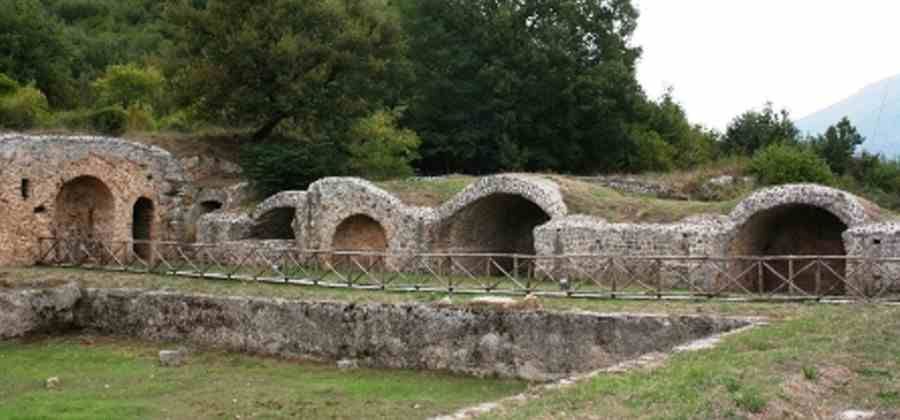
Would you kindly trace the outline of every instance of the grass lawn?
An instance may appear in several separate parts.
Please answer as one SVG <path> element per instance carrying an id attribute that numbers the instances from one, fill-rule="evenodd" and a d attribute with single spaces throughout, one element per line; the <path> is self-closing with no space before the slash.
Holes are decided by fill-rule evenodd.
<path id="1" fill-rule="evenodd" d="M 837 412 L 849 409 L 871 410 L 894 413 L 900 417 L 900 306 L 802 306 L 793 317 L 728 338 L 714 349 L 674 355 L 661 369 L 642 370 L 616 375 L 603 375 L 565 390 L 549 392 L 539 399 L 493 413 L 486 418 L 521 419 L 579 418 L 592 419 L 733 419 L 753 418 L 774 419 L 832 419 Z"/>
<path id="2" fill-rule="evenodd" d="M 122 339 L 99 338 L 86 336 L 69 336 L 27 341 L 0 342 L 0 419 L 108 419 L 305 418 L 309 419 L 420 418 L 451 412 L 455 409 L 521 392 L 527 385 L 517 381 L 485 380 L 436 373 L 390 370 L 338 370 L 333 366 L 305 361 L 272 359 L 215 351 L 199 351 L 192 354 L 187 365 L 179 368 L 163 368 L 158 365 L 157 353 L 163 346 Z M 45 380 L 57 376 L 62 384 L 56 389 L 46 390 Z"/>

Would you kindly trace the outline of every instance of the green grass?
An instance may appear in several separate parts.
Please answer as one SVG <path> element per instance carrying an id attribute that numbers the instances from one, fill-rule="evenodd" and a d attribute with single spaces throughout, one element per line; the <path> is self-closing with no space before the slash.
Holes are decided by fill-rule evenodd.
<path id="1" fill-rule="evenodd" d="M 110 419 L 303 418 L 423 418 L 453 411 L 479 402 L 497 399 L 523 391 L 527 385 L 521 382 L 508 380 L 484 380 L 438 373 L 386 370 L 339 370 L 332 366 L 299 360 L 281 360 L 208 350 L 193 352 L 187 365 L 179 368 L 163 368 L 158 365 L 157 352 L 164 346 L 121 339 L 70 336 L 30 341 L 0 342 L 0 419 Z M 51 377 L 59 377 L 61 385 L 57 389 L 47 390 L 44 382 Z"/>
<path id="2" fill-rule="evenodd" d="M 412 179 L 385 181 L 377 183 L 378 186 L 395 195 L 407 205 L 429 207 L 438 207 L 460 192 L 477 179 L 476 177 L 460 175 L 452 175 L 443 178 L 426 180 L 427 179 Z"/>
<path id="3" fill-rule="evenodd" d="M 886 411 L 900 410 L 900 308 L 889 306 L 817 306 L 801 308 L 795 317 L 728 338 L 715 349 L 676 354 L 662 369 L 635 371 L 626 374 L 601 376 L 572 388 L 548 393 L 545 397 L 492 414 L 489 418 L 617 418 L 640 419 L 713 419 L 746 418 L 762 413 L 767 418 L 832 418 L 836 412 L 849 408 Z M 810 380 L 812 366 L 815 370 L 815 380 Z"/>

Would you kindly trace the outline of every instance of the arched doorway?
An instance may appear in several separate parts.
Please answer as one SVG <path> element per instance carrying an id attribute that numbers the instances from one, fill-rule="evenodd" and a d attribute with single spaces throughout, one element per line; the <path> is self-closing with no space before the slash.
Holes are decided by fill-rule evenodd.
<path id="1" fill-rule="evenodd" d="M 64 183 L 56 197 L 55 205 L 54 226 L 53 230 L 56 236 L 63 239 L 104 240 L 111 240 L 114 236 L 113 228 L 115 207 L 113 195 L 107 185 L 97 178 L 90 176 L 81 176 Z"/>
<path id="2" fill-rule="evenodd" d="M 846 256 L 846 251 L 842 236 L 848 226 L 839 218 L 828 211 L 818 207 L 802 204 L 789 204 L 755 213 L 740 229 L 732 244 L 732 254 L 747 256 Z M 846 265 L 844 261 L 827 261 L 828 267 L 809 266 L 813 259 L 797 259 L 792 263 L 782 260 L 767 262 L 769 266 L 763 269 L 761 278 L 758 270 L 747 274 L 743 280 L 748 288 L 755 291 L 785 293 L 791 292 L 784 280 L 794 275 L 793 285 L 805 292 L 832 295 L 845 294 L 845 288 L 841 277 L 845 276 Z"/>
<path id="3" fill-rule="evenodd" d="M 534 255 L 535 251 L 533 232 L 535 228 L 549 221 L 551 217 L 538 205 L 518 195 L 510 194 L 493 194 L 484 197 L 463 208 L 442 223 L 438 233 L 438 248 L 448 253 L 481 254 L 515 254 Z M 513 269 L 513 261 L 509 258 L 495 258 L 496 262 L 507 271 Z M 485 263 L 473 257 L 462 264 L 474 267 L 484 267 Z"/>
<path id="4" fill-rule="evenodd" d="M 132 237 L 135 242 L 133 248 L 135 254 L 142 259 L 149 260 L 152 255 L 152 248 L 150 244 L 146 243 L 139 243 L 142 241 L 149 241 L 153 239 L 154 205 L 153 201 L 144 197 L 140 197 L 135 203 L 133 207 L 132 218 Z"/>

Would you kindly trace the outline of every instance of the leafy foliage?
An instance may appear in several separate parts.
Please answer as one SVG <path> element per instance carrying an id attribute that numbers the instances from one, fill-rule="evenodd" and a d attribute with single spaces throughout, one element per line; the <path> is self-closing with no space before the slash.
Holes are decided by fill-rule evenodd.
<path id="1" fill-rule="evenodd" d="M 12 94 L 0 98 L 0 127 L 19 130 L 35 128 L 41 122 L 47 118 L 49 110 L 48 100 L 41 91 L 32 86 L 26 86 L 18 89 Z"/>
<path id="2" fill-rule="evenodd" d="M 834 173 L 840 175 L 845 174 L 850 168 L 857 147 L 863 144 L 865 139 L 850 122 L 848 118 L 845 117 L 835 125 L 829 127 L 824 134 L 813 139 L 813 144 L 818 154 L 826 160 Z"/>
<path id="3" fill-rule="evenodd" d="M 0 72 L 0 97 L 7 96 L 13 94 L 21 87 L 16 81 L 4 74 Z"/>
<path id="4" fill-rule="evenodd" d="M 307 188 L 309 184 L 322 177 L 344 174 L 345 156 L 333 143 L 300 141 L 292 139 L 286 139 L 281 141 L 245 145 L 241 151 L 241 165 L 245 174 L 252 182 L 257 192 L 264 195 L 269 195 L 286 190 L 302 190 Z"/>
<path id="5" fill-rule="evenodd" d="M 415 174 L 410 162 L 418 158 L 418 148 L 421 142 L 416 133 L 410 130 L 398 128 L 396 115 L 387 111 L 377 111 L 372 115 L 356 122 L 349 131 L 349 138 L 348 151 L 350 156 L 349 165 L 352 173 L 367 177 L 375 180 L 384 180 L 394 178 L 405 178 Z"/>
<path id="6" fill-rule="evenodd" d="M 50 103 L 56 105 L 65 105 L 70 95 L 69 83 L 71 78 L 70 68 L 73 58 L 72 48 L 64 36 L 63 27 L 59 20 L 49 13 L 40 0 L 0 0 L 0 72 L 5 74 L 23 83 L 33 82 L 40 91 L 45 92 Z"/>
<path id="7" fill-rule="evenodd" d="M 133 64 L 110 66 L 103 75 L 92 84 L 97 96 L 97 103 L 102 106 L 117 105 L 127 109 L 134 104 L 141 104 L 145 106 L 154 106 L 159 105 L 165 81 L 165 79 L 160 71 L 153 67 L 142 68 Z"/>
<path id="8" fill-rule="evenodd" d="M 410 39 L 410 57 L 414 63 L 416 96 L 406 120 L 424 140 L 420 168 L 429 173 L 465 172 L 482 173 L 513 169 L 583 172 L 621 169 L 627 166 L 627 154 L 635 152 L 629 125 L 638 118 L 638 108 L 646 100 L 635 78 L 635 64 L 641 49 L 629 46 L 629 39 L 635 28 L 638 12 L 628 0 L 604 1 L 476 0 L 420 1 L 406 0 L 401 3 Z"/>
<path id="9" fill-rule="evenodd" d="M 723 146 L 727 152 L 739 154 L 750 155 L 770 145 L 778 143 L 793 143 L 799 140 L 799 131 L 791 120 L 787 110 L 775 111 L 772 103 L 768 103 L 761 111 L 749 111 L 734 119 L 727 128 L 723 141 Z"/>
<path id="10" fill-rule="evenodd" d="M 125 110 L 118 106 L 110 106 L 88 114 L 87 117 L 91 127 L 98 132 L 107 135 L 118 136 L 125 133 L 128 127 L 128 114 Z"/>
<path id="11" fill-rule="evenodd" d="M 173 28 L 173 49 L 169 59 L 170 66 L 182 69 L 175 80 L 181 106 L 195 105 L 202 116 L 211 121 L 237 127 L 250 127 L 255 130 L 254 140 L 262 140 L 285 121 L 301 131 L 305 137 L 338 135 L 353 119 L 366 115 L 387 97 L 392 66 L 403 59 L 403 39 L 399 23 L 385 0 L 266 0 L 255 2 L 236 2 L 224 0 L 210 0 L 199 8 L 192 0 L 175 1 L 165 14 Z"/>
<path id="12" fill-rule="evenodd" d="M 834 183 L 834 177 L 826 161 L 820 157 L 808 147 L 779 143 L 768 146 L 756 153 L 751 163 L 750 170 L 758 179 L 762 183 L 766 185 L 775 185 L 791 183 L 816 183 L 828 185 Z"/>

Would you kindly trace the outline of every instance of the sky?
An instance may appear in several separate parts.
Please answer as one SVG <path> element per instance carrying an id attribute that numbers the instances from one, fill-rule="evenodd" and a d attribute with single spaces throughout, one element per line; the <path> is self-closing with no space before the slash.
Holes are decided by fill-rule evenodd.
<path id="1" fill-rule="evenodd" d="M 675 97 L 685 108 L 691 121 L 723 130 L 735 116 L 771 101 L 778 108 L 787 108 L 795 120 L 822 109 L 855 93 L 867 85 L 900 73 L 900 0 L 634 0 L 641 13 L 633 42 L 644 49 L 637 75 L 648 94 L 656 98 L 670 85 L 674 90 Z"/>

